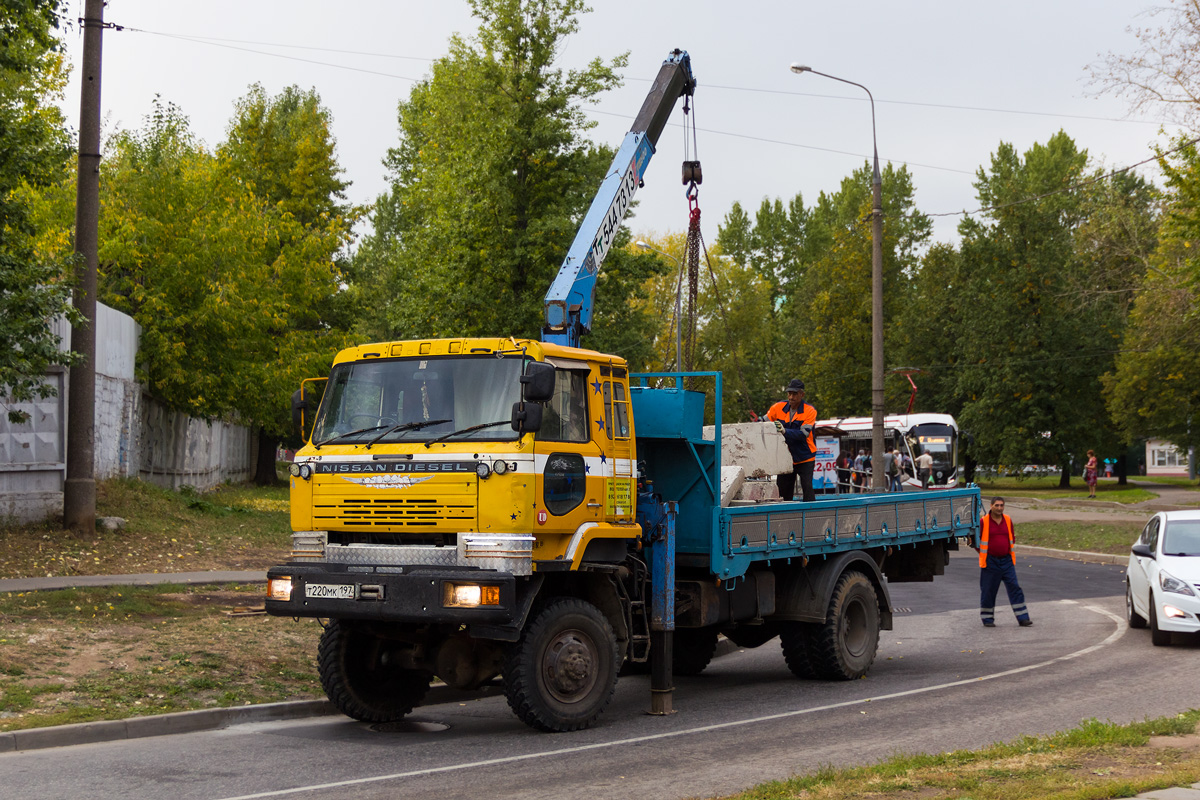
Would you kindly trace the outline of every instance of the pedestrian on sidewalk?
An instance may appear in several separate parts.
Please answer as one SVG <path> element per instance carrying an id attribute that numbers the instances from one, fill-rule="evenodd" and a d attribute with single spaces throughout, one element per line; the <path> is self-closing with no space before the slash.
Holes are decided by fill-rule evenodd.
<path id="1" fill-rule="evenodd" d="M 918 471 L 918 478 L 920 479 L 923 489 L 928 489 L 930 478 L 932 473 L 933 459 L 930 453 L 926 451 L 916 458 L 916 464 Z"/>
<path id="2" fill-rule="evenodd" d="M 1084 475 L 1085 481 L 1089 488 L 1089 498 L 1096 498 L 1096 487 L 1098 479 L 1098 462 L 1094 450 L 1087 450 L 1088 459 L 1085 466 Z"/>
<path id="3" fill-rule="evenodd" d="M 981 570 L 980 587 L 981 591 L 980 610 L 982 624 L 986 627 L 995 627 L 994 608 L 1000 584 L 1004 584 L 1014 613 L 1020 626 L 1028 627 L 1033 625 L 1025 603 L 1025 598 L 1017 579 L 1012 547 L 1015 542 L 1014 526 L 1010 517 L 1004 513 L 1005 503 L 1003 497 L 993 497 L 989 513 L 982 517 L 980 545 L 976 550 L 979 554 L 979 563 Z"/>

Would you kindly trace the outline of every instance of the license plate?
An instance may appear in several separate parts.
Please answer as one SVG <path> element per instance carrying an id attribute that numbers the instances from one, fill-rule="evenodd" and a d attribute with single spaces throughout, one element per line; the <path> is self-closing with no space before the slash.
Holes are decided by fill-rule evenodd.
<path id="1" fill-rule="evenodd" d="M 323 598 L 346 599 L 354 599 L 355 595 L 355 585 L 306 584 L 305 591 L 306 598 Z"/>

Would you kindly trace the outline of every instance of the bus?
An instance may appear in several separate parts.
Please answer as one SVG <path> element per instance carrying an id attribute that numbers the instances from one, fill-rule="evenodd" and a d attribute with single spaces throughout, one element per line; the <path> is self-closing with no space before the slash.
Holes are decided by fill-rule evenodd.
<path id="1" fill-rule="evenodd" d="M 916 457 L 928 451 L 933 460 L 928 488 L 945 489 L 956 488 L 959 484 L 958 457 L 959 430 L 952 415 L 935 413 L 885 415 L 885 445 L 886 449 L 898 448 L 915 464 Z M 840 447 L 854 450 L 871 449 L 873 421 L 871 417 L 846 418 L 818 420 L 817 428 L 837 429 Z M 915 475 L 915 467 L 904 483 L 906 488 L 921 488 L 921 482 Z"/>

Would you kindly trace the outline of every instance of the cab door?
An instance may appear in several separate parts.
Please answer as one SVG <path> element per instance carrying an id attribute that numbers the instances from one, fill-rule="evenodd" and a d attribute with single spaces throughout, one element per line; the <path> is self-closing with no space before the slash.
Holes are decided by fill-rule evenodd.
<path id="1" fill-rule="evenodd" d="M 597 437 L 603 451 L 605 494 L 604 514 L 607 522 L 630 522 L 633 518 L 634 485 L 636 480 L 633 436 L 633 423 L 628 390 L 628 378 L 625 368 L 606 365 L 601 367 L 602 392 L 604 408 L 604 438 Z"/>
<path id="2" fill-rule="evenodd" d="M 591 365 L 581 361 L 553 359 L 556 369 L 555 394 L 546 405 L 541 428 L 536 435 L 535 458 L 537 474 L 537 534 L 575 534 L 585 523 L 602 521 L 603 501 L 602 487 L 599 479 L 602 454 L 593 436 L 593 418 L 603 413 L 598 391 L 592 399 Z M 541 554 L 535 553 L 535 557 L 557 557 L 565 544 L 547 539 Z"/>

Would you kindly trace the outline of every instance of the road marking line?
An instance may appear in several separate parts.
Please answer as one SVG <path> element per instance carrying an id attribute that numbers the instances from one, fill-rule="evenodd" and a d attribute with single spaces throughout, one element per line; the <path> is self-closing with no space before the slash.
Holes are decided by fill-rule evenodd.
<path id="1" fill-rule="evenodd" d="M 769 715 L 679 730 L 520 755 L 510 756 L 378 776 L 339 781 L 230 797 L 221 800 L 254 800 L 336 788 L 342 788 L 405 778 L 427 776 L 436 774 L 518 762 L 556 756 L 567 755 L 688 735 L 715 731 L 789 718 L 859 705 L 865 703 L 905 697 L 1016 675 L 1082 657 L 1114 643 L 1124 635 L 1126 629 L 1123 618 L 1105 609 L 1092 605 L 1084 605 L 1083 608 L 1109 618 L 1117 624 L 1116 629 L 1101 642 L 1071 653 L 1034 664 L 1014 668 L 976 678 L 963 679 L 936 685 Z M 1065 604 L 1076 604 L 1071 600 L 1061 600 Z"/>

